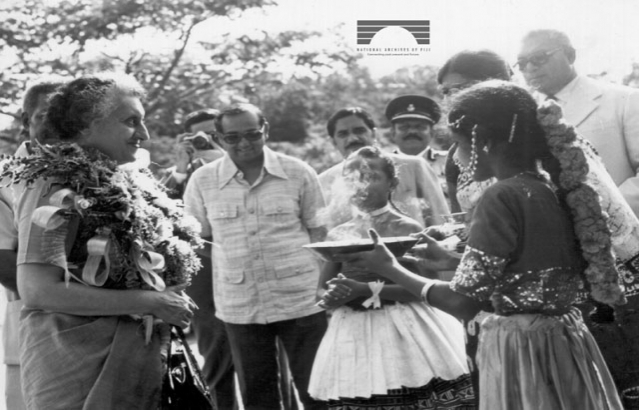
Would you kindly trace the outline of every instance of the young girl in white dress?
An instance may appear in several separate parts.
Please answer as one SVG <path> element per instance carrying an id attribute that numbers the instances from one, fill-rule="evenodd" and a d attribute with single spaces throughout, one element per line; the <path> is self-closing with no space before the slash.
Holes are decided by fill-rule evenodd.
<path id="1" fill-rule="evenodd" d="M 330 409 L 381 409 L 390 406 L 394 409 L 475 409 L 475 400 L 469 377 L 465 356 L 462 326 L 454 317 L 425 305 L 416 297 L 378 275 L 344 264 L 327 262 L 322 270 L 318 290 L 319 305 L 332 311 L 330 323 L 316 356 L 310 382 L 309 393 L 317 399 L 326 400 Z M 328 240 L 338 240 L 368 238 L 368 228 L 375 228 L 383 237 L 404 236 L 422 231 L 420 224 L 399 212 L 389 201 L 390 193 L 397 183 L 396 169 L 392 160 L 375 147 L 364 147 L 350 155 L 344 168 L 344 177 L 353 189 L 352 203 L 360 211 L 353 219 L 332 229 L 328 236 Z M 379 298 L 372 297 L 375 292 Z"/>

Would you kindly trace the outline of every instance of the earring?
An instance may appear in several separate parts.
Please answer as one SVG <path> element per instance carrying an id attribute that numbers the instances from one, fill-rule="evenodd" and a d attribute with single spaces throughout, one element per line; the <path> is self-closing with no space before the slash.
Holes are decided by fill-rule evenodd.
<path id="1" fill-rule="evenodd" d="M 475 173 L 477 164 L 477 148 L 476 144 L 477 136 L 476 132 L 477 128 L 477 124 L 475 124 L 472 129 L 471 151 L 470 162 L 467 168 L 468 173 L 472 176 Z"/>

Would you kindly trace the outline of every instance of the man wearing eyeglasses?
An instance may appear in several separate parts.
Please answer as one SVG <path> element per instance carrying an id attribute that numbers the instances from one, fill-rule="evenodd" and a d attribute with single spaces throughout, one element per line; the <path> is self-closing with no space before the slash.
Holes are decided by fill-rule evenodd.
<path id="1" fill-rule="evenodd" d="M 220 143 L 226 152 L 225 157 L 196 170 L 188 183 L 185 194 L 186 210 L 202 224 L 202 236 L 212 240 L 212 258 L 214 265 L 214 296 L 218 317 L 225 323 L 245 409 L 279 409 L 281 401 L 277 360 L 276 338 L 280 340 L 287 354 L 294 382 L 305 409 L 324 409 L 326 404 L 312 400 L 307 391 L 314 357 L 327 325 L 325 313 L 315 305 L 315 291 L 319 274 L 319 263 L 301 246 L 324 239 L 326 231 L 318 221 L 317 213 L 325 205 L 316 173 L 310 166 L 295 158 L 272 151 L 265 145 L 269 135 L 269 126 L 260 109 L 250 104 L 238 104 L 220 113 L 216 121 Z"/>
<path id="2" fill-rule="evenodd" d="M 608 171 L 635 213 L 639 215 L 639 179 L 637 172 L 639 165 L 639 91 L 632 88 L 602 82 L 577 74 L 575 68 L 576 52 L 566 34 L 555 30 L 535 30 L 524 36 L 517 64 L 528 84 L 536 92 L 538 99 L 552 98 L 562 106 L 566 121 L 576 126 L 579 133 L 591 142 L 599 153 Z M 595 311 L 592 306 L 582 306 L 585 321 L 596 340 L 622 396 L 624 389 L 639 386 L 639 350 L 636 345 L 639 340 L 639 295 L 635 289 L 639 274 L 624 276 L 628 303 L 614 310 L 606 305 L 598 305 Z"/>
<path id="3" fill-rule="evenodd" d="M 523 39 L 516 66 L 522 73 L 527 83 L 536 93 L 539 99 L 552 98 L 562 106 L 566 121 L 576 126 L 581 135 L 590 141 L 599 153 L 610 174 L 635 213 L 639 216 L 639 178 L 637 173 L 639 168 L 639 90 L 595 80 L 578 74 L 575 69 L 576 52 L 566 34 L 555 30 L 536 30 L 528 33 Z"/>

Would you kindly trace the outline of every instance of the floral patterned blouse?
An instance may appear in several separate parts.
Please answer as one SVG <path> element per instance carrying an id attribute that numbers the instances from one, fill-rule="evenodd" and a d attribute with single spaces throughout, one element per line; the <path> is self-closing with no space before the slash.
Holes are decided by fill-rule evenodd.
<path id="1" fill-rule="evenodd" d="M 540 175 L 523 173 L 515 177 L 500 181 L 488 188 L 479 201 L 471 223 L 468 245 L 451 284 L 451 289 L 480 301 L 491 301 L 496 313 L 502 315 L 525 313 L 539 313 L 553 315 L 565 313 L 583 291 L 583 270 L 585 266 L 568 212 L 561 204 L 550 185 Z"/>

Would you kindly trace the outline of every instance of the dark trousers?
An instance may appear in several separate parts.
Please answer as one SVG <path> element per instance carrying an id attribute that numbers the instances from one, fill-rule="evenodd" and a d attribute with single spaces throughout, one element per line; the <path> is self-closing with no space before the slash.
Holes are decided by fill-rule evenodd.
<path id="1" fill-rule="evenodd" d="M 194 313 L 191 326 L 195 336 L 200 354 L 204 357 L 203 375 L 212 395 L 220 410 L 233 410 L 239 408 L 235 395 L 235 384 L 234 371 L 230 347 L 224 323 L 215 316 L 215 308 L 213 296 L 211 259 L 203 258 L 203 267 L 193 279 L 191 286 L 187 288 L 187 293 L 199 307 Z"/>
<path id="2" fill-rule="evenodd" d="M 315 355 L 327 326 L 327 319 L 324 311 L 310 316 L 267 324 L 235 324 L 225 323 L 231 346 L 235 368 L 237 373 L 244 406 L 246 410 L 281 409 L 281 394 L 279 384 L 277 342 L 278 337 L 287 354 L 292 377 L 300 399 L 306 410 L 315 409 L 326 409 L 325 403 L 314 400 L 308 395 L 308 386 Z"/>

